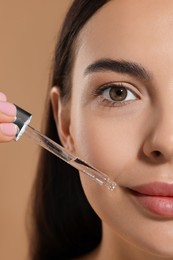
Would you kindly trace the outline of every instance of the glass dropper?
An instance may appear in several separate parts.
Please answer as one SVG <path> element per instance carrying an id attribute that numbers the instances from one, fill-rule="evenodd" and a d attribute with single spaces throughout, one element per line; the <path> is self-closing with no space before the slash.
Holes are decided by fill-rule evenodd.
<path id="1" fill-rule="evenodd" d="M 113 181 L 105 174 L 90 165 L 84 161 L 75 156 L 70 153 L 63 147 L 39 132 L 30 126 L 29 124 L 32 118 L 32 115 L 26 111 L 17 106 L 16 105 L 17 111 L 16 121 L 14 123 L 18 126 L 19 130 L 15 139 L 16 141 L 25 133 L 30 139 L 44 148 L 50 152 L 66 162 L 81 172 L 92 178 L 93 180 L 101 185 L 103 185 L 109 189 L 110 191 L 114 190 L 117 185 L 114 181 Z"/>

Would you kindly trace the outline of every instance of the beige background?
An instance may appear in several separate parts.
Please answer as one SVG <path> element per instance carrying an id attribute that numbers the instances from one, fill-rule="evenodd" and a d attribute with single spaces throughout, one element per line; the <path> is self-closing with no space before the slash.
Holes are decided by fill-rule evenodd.
<path id="1" fill-rule="evenodd" d="M 67 8 L 72 1 L 68 0 L 0 0 L 0 91 L 6 93 L 9 100 L 29 111 L 34 115 L 31 124 L 34 128 L 40 130 L 41 122 L 44 117 L 44 103 L 47 92 L 48 78 L 52 55 L 58 30 Z M 7 260 L 22 260 L 27 259 L 28 245 L 25 224 L 27 205 L 31 188 L 35 174 L 35 168 L 38 155 L 38 147 L 30 141 L 27 137 L 23 136 L 19 141 L 0 145 L 0 259 Z"/>

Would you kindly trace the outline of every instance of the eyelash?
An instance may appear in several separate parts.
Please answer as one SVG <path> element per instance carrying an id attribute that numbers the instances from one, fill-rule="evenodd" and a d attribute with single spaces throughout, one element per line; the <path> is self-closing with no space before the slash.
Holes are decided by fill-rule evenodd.
<path id="1" fill-rule="evenodd" d="M 107 106 L 122 106 L 130 103 L 137 99 L 139 99 L 139 96 L 135 93 L 130 88 L 125 85 L 131 85 L 127 83 L 123 83 L 119 82 L 120 83 L 110 83 L 103 85 L 97 89 L 96 88 L 95 95 L 101 99 L 99 101 Z M 114 89 L 118 90 L 118 88 L 122 90 L 126 90 L 127 94 L 125 98 L 125 100 L 119 101 L 114 101 L 110 96 L 110 91 Z M 104 97 L 104 94 L 108 96 Z M 129 97 L 129 96 L 131 96 L 130 100 Z M 107 94 L 106 92 L 107 90 Z M 127 99 L 128 97 L 128 101 Z"/>

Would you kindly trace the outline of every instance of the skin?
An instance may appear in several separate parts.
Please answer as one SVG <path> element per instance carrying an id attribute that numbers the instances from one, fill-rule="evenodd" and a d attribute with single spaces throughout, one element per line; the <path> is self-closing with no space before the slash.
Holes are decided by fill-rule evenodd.
<path id="1" fill-rule="evenodd" d="M 173 95 L 173 54 L 172 50 L 173 38 L 173 17 L 172 13 L 173 5 L 172 1 L 143 1 L 127 0 L 129 1 L 111 1 L 100 9 L 89 21 L 80 33 L 76 46 L 76 53 L 72 77 L 72 101 L 65 105 L 60 100 L 58 89 L 54 88 L 51 94 L 59 133 L 64 146 L 68 149 L 107 174 L 120 185 L 112 192 L 96 184 L 83 174 L 80 174 L 83 188 L 90 203 L 102 220 L 103 226 L 103 236 L 101 244 L 95 251 L 83 258 L 86 259 L 173 259 L 173 218 L 162 218 L 149 212 L 135 202 L 126 190 L 126 188 L 157 181 L 162 182 L 172 182 L 173 158 L 173 121 L 172 117 L 173 105 L 172 99 Z M 85 74 L 86 68 L 91 64 L 103 58 L 129 61 L 142 65 L 151 77 L 147 79 L 143 79 L 127 74 L 107 70 Z M 128 87 L 133 94 L 130 99 L 119 105 L 114 105 L 109 101 L 105 101 L 105 92 L 100 95 L 94 95 L 101 86 L 111 82 L 128 83 Z"/>
<path id="2" fill-rule="evenodd" d="M 172 49 L 173 43 L 173 1 L 169 0 L 143 0 L 139 1 L 131 0 L 111 1 L 100 9 L 88 22 L 81 31 L 76 44 L 76 50 L 72 76 L 72 96 L 70 102 L 65 104 L 61 101 L 58 88 L 53 88 L 51 92 L 51 98 L 58 130 L 62 143 L 69 151 L 74 153 L 110 176 L 119 186 L 112 192 L 101 186 L 92 182 L 90 178 L 81 173 L 80 175 L 83 188 L 91 205 L 102 220 L 103 230 L 103 235 L 101 243 L 95 251 L 83 257 L 83 259 L 97 259 L 101 260 L 110 259 L 147 260 L 173 259 L 173 218 L 162 218 L 149 212 L 135 202 L 126 189 L 139 185 L 156 181 L 163 182 L 173 182 L 173 120 L 171 111 L 173 111 L 173 75 L 172 71 L 173 65 L 173 53 Z M 149 72 L 150 78 L 143 79 L 131 75 L 108 70 L 104 71 L 85 73 L 87 67 L 94 62 L 104 58 L 134 62 L 141 65 Z M 104 84 L 122 82 L 131 92 L 129 100 L 119 104 L 107 100 L 107 92 L 98 95 L 98 91 Z M 1 140 L 6 137 L 0 136 Z"/>
<path id="3" fill-rule="evenodd" d="M 92 253 L 84 257 L 84 259 L 117 259 L 173 259 L 173 218 L 162 218 L 146 210 L 134 201 L 132 197 L 126 192 L 126 188 L 157 181 L 162 182 L 172 182 L 173 158 L 173 121 L 172 117 L 173 105 L 172 99 L 173 95 L 173 53 L 172 49 L 173 39 L 173 17 L 172 13 L 173 1 L 145 1 L 125 0 L 123 1 L 111 1 L 100 9 L 89 21 L 80 33 L 76 46 L 76 53 L 72 76 L 72 100 L 67 104 L 62 104 L 57 87 L 53 89 L 51 95 L 59 133 L 64 146 L 68 149 L 107 174 L 120 185 L 114 192 L 108 191 L 105 187 L 97 185 L 82 173 L 80 175 L 83 188 L 90 203 L 102 220 L 103 226 L 103 237 L 100 246 Z M 87 67 L 94 62 L 103 58 L 129 61 L 142 65 L 149 74 L 150 78 L 142 79 L 127 73 L 120 73 L 108 70 L 104 71 L 85 73 Z M 118 82 L 125 83 L 133 94 L 129 100 L 117 105 L 107 101 L 107 93 L 96 95 L 98 88 L 111 82 Z"/>

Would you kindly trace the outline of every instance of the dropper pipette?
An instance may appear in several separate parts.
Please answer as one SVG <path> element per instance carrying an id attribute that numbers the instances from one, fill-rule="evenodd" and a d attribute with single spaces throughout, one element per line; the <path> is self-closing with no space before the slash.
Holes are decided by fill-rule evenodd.
<path id="1" fill-rule="evenodd" d="M 16 136 L 15 140 L 17 141 L 24 133 L 32 140 L 50 152 L 66 162 L 81 172 L 82 172 L 90 177 L 96 182 L 107 187 L 110 191 L 114 190 L 117 184 L 113 181 L 105 174 L 90 165 L 84 161 L 75 156 L 70 153 L 63 147 L 39 132 L 30 126 L 29 124 L 32 118 L 32 115 L 26 111 L 17 106 L 16 105 L 17 111 L 16 121 L 14 123 L 18 126 L 19 130 Z"/>

